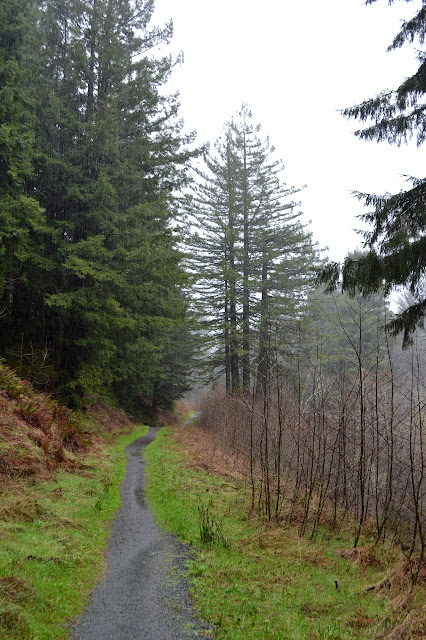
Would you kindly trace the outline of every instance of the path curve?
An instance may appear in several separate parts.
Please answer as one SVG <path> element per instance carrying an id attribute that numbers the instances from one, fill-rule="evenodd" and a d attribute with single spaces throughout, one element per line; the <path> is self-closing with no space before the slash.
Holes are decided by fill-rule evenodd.
<path id="1" fill-rule="evenodd" d="M 184 545 L 176 539 L 161 532 L 154 520 L 145 500 L 144 485 L 145 461 L 141 454 L 144 447 L 154 440 L 159 429 L 151 428 L 148 433 L 128 446 L 126 450 L 127 465 L 125 478 L 120 488 L 121 506 L 114 521 L 106 555 L 107 571 L 100 584 L 92 594 L 87 611 L 74 623 L 72 640 L 184 640 L 204 637 L 201 624 L 196 622 L 191 609 L 191 602 L 184 574 L 184 567 L 190 551 L 189 545 Z"/>

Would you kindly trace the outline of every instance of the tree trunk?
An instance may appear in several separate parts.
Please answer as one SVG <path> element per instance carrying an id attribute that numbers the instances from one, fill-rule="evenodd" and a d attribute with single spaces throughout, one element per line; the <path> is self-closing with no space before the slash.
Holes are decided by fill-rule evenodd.
<path id="1" fill-rule="evenodd" d="M 248 202 L 247 165 L 246 133 L 244 131 L 244 143 L 243 152 L 244 156 L 243 163 L 243 298 L 242 327 L 242 362 L 243 392 L 246 397 L 250 392 L 250 325 L 249 278 L 249 230 L 248 211 L 249 207 Z"/>
<path id="2" fill-rule="evenodd" d="M 236 284 L 235 255 L 235 201 L 232 166 L 231 151 L 228 145 L 227 155 L 229 190 L 228 221 L 228 231 L 229 265 L 228 281 L 229 283 L 229 320 L 230 334 L 229 341 L 230 361 L 231 389 L 233 394 L 240 392 L 239 363 L 237 325 Z"/>
<path id="3" fill-rule="evenodd" d="M 268 303 L 268 264 L 266 256 L 264 251 L 262 267 L 262 283 L 261 287 L 262 291 L 261 306 L 261 316 L 260 321 L 259 344 L 256 391 L 256 395 L 260 397 L 266 395 L 266 388 L 268 369 L 268 340 L 269 334 Z"/>

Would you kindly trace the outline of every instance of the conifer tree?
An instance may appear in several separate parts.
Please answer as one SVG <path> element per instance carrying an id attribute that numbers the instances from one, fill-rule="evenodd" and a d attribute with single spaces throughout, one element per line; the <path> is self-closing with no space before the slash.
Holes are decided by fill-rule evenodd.
<path id="1" fill-rule="evenodd" d="M 30 30 L 30 12 L 32 4 L 29 0 L 4 0 L 0 7 L 0 316 L 3 316 L 4 333 L 3 338 L 9 333 L 10 326 L 14 321 L 12 313 L 16 292 L 19 284 L 28 279 L 29 273 L 37 261 L 37 251 L 44 219 L 42 210 L 31 192 L 28 183 L 34 171 L 34 123 L 31 111 L 31 96 L 27 88 L 29 79 L 24 66 L 24 44 Z"/>
<path id="2" fill-rule="evenodd" d="M 420 285 L 426 269 L 426 219 L 425 214 L 426 178 L 407 178 L 411 188 L 392 195 L 356 194 L 372 210 L 359 217 L 372 226 L 364 235 L 365 245 L 369 250 L 367 254 L 357 258 L 347 258 L 342 266 L 336 263 L 329 264 L 320 275 L 320 281 L 329 283 L 329 290 L 337 287 L 342 273 L 341 288 L 353 296 L 359 291 L 366 296 L 383 288 L 386 295 L 396 288 L 403 286 L 408 287 L 414 297 L 414 302 L 388 324 L 395 332 L 404 331 L 404 344 L 408 343 L 416 327 L 422 325 L 426 311 L 426 301 Z M 402 82 L 397 89 L 382 92 L 375 97 L 343 111 L 343 115 L 357 119 L 367 125 L 355 133 L 361 139 L 400 145 L 416 135 L 418 147 L 424 142 L 426 137 L 426 105 L 424 99 L 426 92 L 426 60 L 424 46 L 426 27 L 426 7 L 423 1 L 422 6 L 410 20 L 404 22 L 387 50 L 395 50 L 406 44 L 418 43 L 421 47 L 418 52 L 419 65 L 416 73 Z M 367 0 L 366 4 L 371 4 L 377 0 Z"/>
<path id="3" fill-rule="evenodd" d="M 272 319 L 295 308 L 293 300 L 304 295 L 302 291 L 316 261 L 315 250 L 310 236 L 299 221 L 300 213 L 295 212 L 293 203 L 285 200 L 297 191 L 285 187 L 281 180 L 282 163 L 273 158 L 274 150 L 268 139 L 262 140 L 259 136 L 260 127 L 252 125 L 249 108 L 245 105 L 225 127 L 223 138 L 215 143 L 216 154 L 205 156 L 206 172 L 198 171 L 198 179 L 191 195 L 186 198 L 184 209 L 196 221 L 199 229 L 193 241 L 193 253 L 192 268 L 198 276 L 198 304 L 204 323 L 203 330 L 207 338 L 208 353 L 207 366 L 214 369 L 216 375 L 224 374 L 227 392 L 248 394 L 252 385 L 252 376 L 266 380 L 267 356 Z"/>
<path id="4" fill-rule="evenodd" d="M 229 392 L 235 393 L 240 390 L 239 344 L 237 306 L 238 275 L 237 268 L 239 207 L 236 192 L 236 166 L 237 160 L 233 152 L 229 135 L 225 134 L 224 140 L 217 140 L 215 145 L 216 155 L 204 154 L 205 170 L 197 169 L 198 178 L 192 186 L 191 195 L 186 195 L 182 202 L 184 211 L 189 217 L 195 231 L 189 238 L 190 253 L 189 270 L 193 272 L 196 278 L 196 289 L 195 304 L 200 318 L 199 324 L 203 338 L 204 350 L 210 353 L 206 367 L 209 377 L 225 373 L 226 387 Z"/>
<path id="5" fill-rule="evenodd" d="M 126 382 L 133 393 L 153 397 L 157 382 L 163 379 L 164 349 L 168 348 L 171 331 L 183 326 L 186 310 L 181 291 L 185 281 L 175 234 L 172 230 L 172 193 L 185 183 L 193 136 L 183 136 L 176 96 L 163 96 L 161 90 L 174 65 L 170 57 L 155 59 L 152 48 L 171 39 L 172 27 L 148 28 L 154 6 L 152 0 L 52 0 L 40 2 L 27 46 L 32 48 L 33 72 L 30 83 L 33 99 L 35 153 L 32 189 L 46 214 L 47 225 L 38 252 L 38 262 L 29 282 L 20 284 L 20 300 L 27 304 L 28 314 L 21 333 L 25 345 L 47 345 L 59 380 L 62 396 L 76 407 L 89 391 L 115 392 L 123 397 L 121 386 Z M 11 314 L 15 319 L 19 312 L 17 302 Z M 30 323 L 28 316 L 38 321 Z"/>

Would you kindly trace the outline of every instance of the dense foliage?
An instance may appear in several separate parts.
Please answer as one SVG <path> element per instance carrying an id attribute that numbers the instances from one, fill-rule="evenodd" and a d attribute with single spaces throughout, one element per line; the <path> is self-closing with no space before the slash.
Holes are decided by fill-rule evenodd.
<path id="1" fill-rule="evenodd" d="M 162 28 L 148 28 L 153 11 L 153 0 L 57 0 L 40 2 L 5 0 L 0 9 L 0 118 L 0 289 L 1 303 L 0 354 L 35 381 L 47 383 L 73 406 L 79 405 L 84 395 L 95 390 L 113 394 L 128 407 L 135 407 L 142 396 L 167 407 L 185 389 L 190 360 L 186 349 L 176 370 L 178 378 L 164 384 L 165 368 L 173 335 L 187 335 L 186 301 L 182 292 L 185 280 L 172 219 L 172 193 L 186 183 L 186 168 L 193 153 L 189 150 L 193 137 L 182 135 L 176 96 L 162 96 L 161 89 L 175 64 L 170 57 L 155 58 L 151 49 L 168 42 L 172 34 L 171 23 Z"/>

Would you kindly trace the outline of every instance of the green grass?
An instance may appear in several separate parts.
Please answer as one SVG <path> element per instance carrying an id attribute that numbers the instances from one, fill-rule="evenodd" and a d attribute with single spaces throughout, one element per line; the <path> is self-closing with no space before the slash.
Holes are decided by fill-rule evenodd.
<path id="1" fill-rule="evenodd" d="M 338 550 L 351 547 L 351 539 L 322 532 L 313 543 L 298 535 L 295 529 L 269 526 L 247 518 L 249 499 L 248 488 L 244 483 L 212 474 L 188 469 L 184 463 L 184 454 L 167 431 L 162 431 L 147 449 L 147 491 L 149 502 L 157 518 L 167 530 L 172 531 L 194 545 L 196 556 L 191 566 L 192 586 L 197 608 L 204 617 L 216 624 L 216 637 L 237 640 L 352 640 L 372 637 L 372 627 L 381 622 L 390 608 L 384 597 L 365 592 L 365 587 L 384 577 L 384 567 L 365 568 L 339 556 Z M 205 527 L 212 533 L 208 544 L 200 542 L 205 538 Z"/>
<path id="2" fill-rule="evenodd" d="M 183 424 L 192 418 L 192 416 L 197 412 L 194 410 L 189 410 L 184 416 L 184 417 L 179 420 L 179 424 L 181 425 Z"/>
<path id="3" fill-rule="evenodd" d="M 0 637 L 5 640 L 10 638 L 40 640 L 68 638 L 70 621 L 83 610 L 90 591 L 99 579 L 103 566 L 103 555 L 111 521 L 119 505 L 119 485 L 125 473 L 125 446 L 145 433 L 149 427 L 138 427 L 132 434 L 121 436 L 115 445 L 104 447 L 93 459 L 85 459 L 83 467 L 78 472 L 60 471 L 54 475 L 54 481 L 26 483 L 19 493 L 1 495 L 3 520 L 0 524 Z"/>

